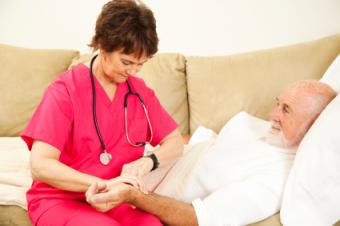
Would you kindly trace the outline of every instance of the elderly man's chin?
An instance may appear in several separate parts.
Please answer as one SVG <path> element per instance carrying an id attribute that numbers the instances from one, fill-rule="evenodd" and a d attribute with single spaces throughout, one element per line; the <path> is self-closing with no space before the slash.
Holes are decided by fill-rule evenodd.
<path id="1" fill-rule="evenodd" d="M 288 148 L 290 146 L 289 143 L 286 138 L 285 138 L 283 133 L 282 130 L 272 129 L 270 129 L 267 133 L 264 138 L 265 142 L 266 142 L 275 146 L 282 148 Z"/>

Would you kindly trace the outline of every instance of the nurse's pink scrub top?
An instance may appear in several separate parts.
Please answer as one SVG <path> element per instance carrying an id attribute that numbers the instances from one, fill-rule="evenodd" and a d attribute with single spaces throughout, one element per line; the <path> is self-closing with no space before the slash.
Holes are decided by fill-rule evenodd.
<path id="1" fill-rule="evenodd" d="M 98 81 L 94 76 L 97 96 L 97 118 L 99 127 L 108 152 L 112 155 L 112 160 L 106 167 L 99 162 L 99 156 L 103 151 L 95 127 L 93 119 L 91 82 L 88 67 L 82 63 L 63 74 L 48 87 L 41 102 L 27 127 L 21 136 L 31 150 L 33 140 L 39 140 L 45 142 L 57 148 L 61 152 L 59 161 L 81 172 L 105 179 L 110 179 L 120 175 L 123 164 L 136 160 L 143 155 L 144 147 L 134 147 L 129 144 L 125 136 L 124 121 L 124 97 L 128 90 L 126 82 L 118 84 L 113 101 L 111 101 Z M 177 124 L 164 109 L 151 89 L 147 87 L 143 80 L 130 75 L 129 80 L 133 91 L 137 92 L 142 96 L 149 115 L 153 133 L 152 146 L 157 145 L 160 141 L 177 128 Z M 27 193 L 28 209 L 31 220 L 36 223 L 40 215 L 53 206 L 57 205 L 63 199 L 85 200 L 84 193 L 71 192 L 58 189 L 38 181 L 34 181 L 31 188 Z M 150 134 L 144 112 L 137 97 L 130 95 L 128 101 L 128 134 L 132 142 L 149 140 Z"/>

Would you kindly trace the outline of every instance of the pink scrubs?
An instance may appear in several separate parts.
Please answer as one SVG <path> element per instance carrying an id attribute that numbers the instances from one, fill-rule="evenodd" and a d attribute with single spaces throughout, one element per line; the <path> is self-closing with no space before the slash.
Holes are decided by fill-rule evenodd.
<path id="1" fill-rule="evenodd" d="M 114 99 L 111 101 L 98 81 L 94 77 L 97 96 L 97 119 L 102 136 L 108 152 L 112 155 L 112 160 L 106 167 L 99 162 L 99 155 L 103 152 L 100 143 L 93 121 L 92 100 L 92 91 L 88 67 L 80 64 L 62 75 L 48 87 L 41 102 L 24 132 L 22 137 L 30 150 L 34 140 L 40 140 L 57 148 L 61 152 L 59 161 L 81 172 L 105 179 L 109 179 L 119 176 L 123 165 L 142 157 L 144 147 L 133 147 L 126 141 L 124 125 L 124 97 L 128 90 L 126 82 L 118 84 Z M 34 181 L 31 188 L 27 193 L 28 213 L 34 225 L 65 225 L 92 225 L 96 224 L 101 225 L 161 225 L 160 221 L 152 215 L 137 209 L 133 209 L 128 205 L 122 205 L 106 213 L 100 213 L 86 203 L 84 193 L 71 192 L 58 189 L 38 181 Z M 153 132 L 152 145 L 157 145 L 160 141 L 177 128 L 177 125 L 161 105 L 152 90 L 146 86 L 143 80 L 130 75 L 129 80 L 133 90 L 141 95 L 148 111 Z M 143 109 L 136 97 L 130 95 L 128 102 L 128 131 L 130 139 L 134 142 L 148 140 L 150 135 Z"/>

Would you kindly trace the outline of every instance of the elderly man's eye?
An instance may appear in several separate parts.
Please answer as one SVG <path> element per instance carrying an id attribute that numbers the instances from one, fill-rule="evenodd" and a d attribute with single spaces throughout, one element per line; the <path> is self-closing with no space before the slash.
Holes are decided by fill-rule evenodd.
<path id="1" fill-rule="evenodd" d="M 284 114 L 285 113 L 289 113 L 289 110 L 287 106 L 284 106 L 283 109 Z"/>

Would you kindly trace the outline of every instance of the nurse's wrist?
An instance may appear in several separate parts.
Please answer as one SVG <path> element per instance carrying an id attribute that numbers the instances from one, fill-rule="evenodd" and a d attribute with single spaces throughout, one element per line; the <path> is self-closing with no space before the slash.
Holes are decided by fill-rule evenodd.
<path id="1" fill-rule="evenodd" d="M 143 156 L 141 159 L 145 161 L 146 167 L 145 166 L 146 172 L 146 173 L 151 172 L 153 167 L 153 163 L 152 159 L 146 156 Z"/>
<path id="2" fill-rule="evenodd" d="M 158 168 L 159 164 L 159 162 L 157 156 L 153 153 L 145 155 L 144 154 L 143 158 L 148 159 L 150 164 L 149 166 L 151 166 L 147 169 L 149 169 L 149 173 L 150 172 Z"/>

